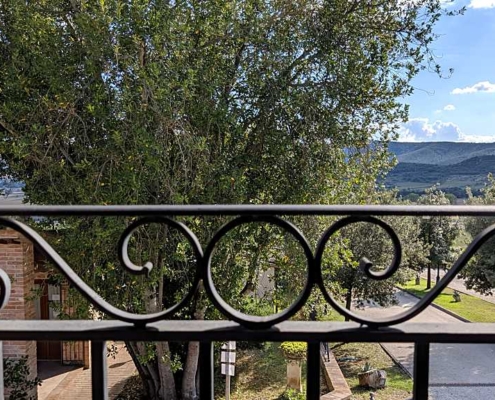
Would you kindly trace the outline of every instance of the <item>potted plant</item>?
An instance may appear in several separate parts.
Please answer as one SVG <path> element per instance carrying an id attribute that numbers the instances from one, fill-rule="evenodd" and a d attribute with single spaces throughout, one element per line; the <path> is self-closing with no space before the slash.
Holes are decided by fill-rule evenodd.
<path id="1" fill-rule="evenodd" d="M 369 384 L 371 384 L 371 380 L 374 376 L 376 369 L 372 367 L 372 365 L 368 362 L 366 362 L 363 366 L 361 371 L 358 375 L 359 383 L 360 386 L 366 387 L 373 386 Z"/>
<path id="2" fill-rule="evenodd" d="M 302 391 L 301 374 L 301 361 L 305 358 L 307 349 L 307 344 L 304 342 L 283 342 L 280 346 L 281 350 L 288 362 L 287 365 L 287 387 L 298 391 Z"/>

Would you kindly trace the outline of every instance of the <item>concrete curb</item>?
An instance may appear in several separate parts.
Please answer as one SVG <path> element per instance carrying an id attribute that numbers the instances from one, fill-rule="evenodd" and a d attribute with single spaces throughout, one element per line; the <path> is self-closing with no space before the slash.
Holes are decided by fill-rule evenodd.
<path id="1" fill-rule="evenodd" d="M 331 351 L 328 353 L 329 361 L 326 361 L 322 352 L 322 346 L 320 346 L 320 361 L 324 378 L 328 387 L 332 389 L 330 392 L 320 396 L 320 400 L 347 400 L 352 397 L 352 393 L 336 359 Z"/>
<path id="2" fill-rule="evenodd" d="M 463 322 L 470 323 L 471 323 L 471 321 L 464 318 L 453 312 L 431 302 L 431 306 Z M 406 289 L 401 288 L 397 286 L 396 287 L 397 289 L 406 293 L 416 298 L 421 300 L 423 298 L 411 292 Z"/>
<path id="3" fill-rule="evenodd" d="M 383 350 L 392 360 L 399 369 L 404 373 L 411 378 L 413 378 L 413 376 L 409 371 L 407 368 L 405 368 L 395 356 L 381 343 L 379 343 L 379 344 Z"/>

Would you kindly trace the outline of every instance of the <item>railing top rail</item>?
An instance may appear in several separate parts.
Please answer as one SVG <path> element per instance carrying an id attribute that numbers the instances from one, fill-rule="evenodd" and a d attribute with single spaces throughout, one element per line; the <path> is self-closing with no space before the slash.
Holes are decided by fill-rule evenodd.
<path id="1" fill-rule="evenodd" d="M 366 327 L 354 322 L 284 321 L 266 329 L 249 329 L 235 322 L 222 320 L 167 320 L 155 322 L 143 327 L 137 326 L 120 321 L 110 320 L 99 321 L 87 320 L 1 320 L 0 325 L 0 340 L 77 340 L 152 341 L 227 341 L 231 340 L 244 341 L 274 341 L 351 342 L 454 343 L 495 343 L 495 324 L 454 322 L 455 323 L 425 323 L 407 322 L 390 327 L 374 328 Z"/>
<path id="2" fill-rule="evenodd" d="M 465 205 L 433 206 L 411 205 L 105 205 L 5 205 L 0 207 L 0 216 L 78 216 L 82 215 L 107 216 L 131 216 L 168 215 L 172 216 L 248 215 L 319 215 L 323 216 L 342 215 L 362 216 L 367 215 L 426 216 L 484 216 L 495 217 L 495 206 L 471 206 Z"/>

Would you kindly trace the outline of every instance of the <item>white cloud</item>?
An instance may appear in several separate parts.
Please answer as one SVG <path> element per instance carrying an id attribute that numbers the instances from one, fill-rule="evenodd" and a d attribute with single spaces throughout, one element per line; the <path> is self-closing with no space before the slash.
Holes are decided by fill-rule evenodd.
<path id="1" fill-rule="evenodd" d="M 453 123 L 449 122 L 445 122 L 438 120 L 431 123 L 428 118 L 413 118 L 403 125 L 399 132 L 401 142 L 402 141 L 414 141 L 418 142 L 431 141 L 458 141 L 462 134 L 462 133 L 459 127 Z"/>
<path id="2" fill-rule="evenodd" d="M 495 135 L 490 136 L 478 135 L 470 135 L 463 133 L 457 125 L 451 122 L 446 122 L 439 120 L 431 121 L 427 118 L 412 118 L 399 129 L 399 141 L 404 142 L 430 142 L 441 141 L 464 142 L 495 142 Z"/>
<path id="3" fill-rule="evenodd" d="M 476 135 L 469 135 L 461 134 L 461 136 L 459 142 L 469 142 L 474 143 L 472 142 L 481 143 L 491 143 L 495 142 L 495 135 L 490 136 Z"/>
<path id="4" fill-rule="evenodd" d="M 470 4 L 469 5 L 470 8 L 479 8 L 477 9 L 484 8 L 495 8 L 495 0 L 471 0 Z"/>
<path id="5" fill-rule="evenodd" d="M 448 104 L 442 109 L 438 109 L 433 112 L 436 114 L 440 114 L 444 111 L 454 111 L 456 109 L 454 105 L 450 104 Z"/>
<path id="6" fill-rule="evenodd" d="M 451 7 L 457 4 L 455 0 L 440 0 L 441 6 L 444 7 Z M 476 0 L 472 0 L 474 1 Z"/>
<path id="7" fill-rule="evenodd" d="M 467 87 L 463 88 L 456 88 L 450 93 L 453 94 L 464 94 L 480 92 L 491 93 L 495 93 L 495 83 L 491 83 L 488 81 L 484 81 L 476 83 L 472 86 Z"/>

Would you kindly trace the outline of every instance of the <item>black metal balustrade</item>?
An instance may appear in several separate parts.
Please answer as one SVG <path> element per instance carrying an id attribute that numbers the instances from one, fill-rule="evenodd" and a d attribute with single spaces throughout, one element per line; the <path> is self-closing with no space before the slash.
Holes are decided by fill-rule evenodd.
<path id="1" fill-rule="evenodd" d="M 321 268 L 323 251 L 330 237 L 345 226 L 358 222 L 365 222 L 377 225 L 386 231 L 394 245 L 394 257 L 390 267 L 377 273 L 366 259 L 363 263 L 364 272 L 371 279 L 382 280 L 391 277 L 399 267 L 401 259 L 401 244 L 395 232 L 380 216 L 495 216 L 495 207 L 480 206 L 298 206 L 284 205 L 238 206 L 234 205 L 210 206 L 0 206 L 0 225 L 14 229 L 32 241 L 60 271 L 70 283 L 98 309 L 115 320 L 93 321 L 58 320 L 42 321 L 0 321 L 0 340 L 88 340 L 92 341 L 91 352 L 92 386 L 93 399 L 107 399 L 106 370 L 106 341 L 200 341 L 200 399 L 213 399 L 213 341 L 303 341 L 308 343 L 307 366 L 307 398 L 313 400 L 320 398 L 320 342 L 414 342 L 415 346 L 413 398 L 417 400 L 428 399 L 429 358 L 429 343 L 495 343 L 495 324 L 464 323 L 444 324 L 407 322 L 422 311 L 441 293 L 481 246 L 495 234 L 495 225 L 490 226 L 478 235 L 435 287 L 413 307 L 396 316 L 379 320 L 370 320 L 346 309 L 333 299 L 324 286 Z M 128 256 L 127 249 L 131 235 L 139 226 L 157 222 L 166 224 L 179 230 L 187 239 L 194 250 L 197 262 L 195 280 L 189 292 L 180 303 L 159 313 L 143 315 L 133 314 L 110 305 L 87 285 L 40 235 L 30 227 L 14 218 L 20 216 L 128 216 L 139 217 L 123 232 L 119 245 L 119 256 L 125 271 L 135 274 L 146 273 L 150 267 L 133 265 Z M 215 246 L 229 231 L 242 224 L 251 222 L 263 222 L 276 225 L 294 236 L 301 246 L 306 256 L 308 268 L 307 280 L 299 297 L 291 306 L 282 312 L 268 317 L 248 316 L 234 309 L 221 298 L 213 283 L 210 262 Z M 210 300 L 229 321 L 166 320 L 175 312 L 189 302 L 201 281 Z M 313 287 L 317 287 L 330 305 L 340 313 L 348 317 L 352 322 L 312 322 L 289 321 L 305 304 Z M 207 244 L 204 252 L 198 239 L 188 227 L 173 218 L 192 215 L 207 216 L 233 216 L 232 220 L 222 227 Z M 279 216 L 341 216 L 322 235 L 314 252 L 303 234 L 291 223 Z M 0 309 L 7 304 L 10 292 L 10 279 L 4 271 L 0 269 Z M 0 368 L 0 389 L 3 389 L 3 379 Z"/>

